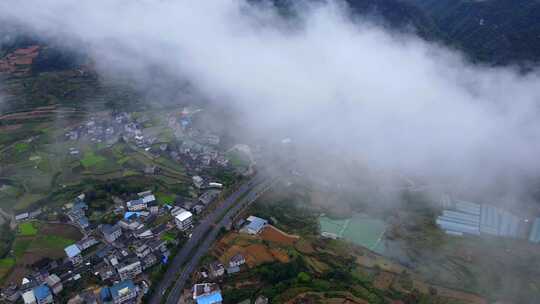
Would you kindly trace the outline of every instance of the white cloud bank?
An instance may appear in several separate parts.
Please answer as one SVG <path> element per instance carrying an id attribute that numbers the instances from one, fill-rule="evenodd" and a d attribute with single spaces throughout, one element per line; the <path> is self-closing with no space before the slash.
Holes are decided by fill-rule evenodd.
<path id="1" fill-rule="evenodd" d="M 392 169 L 411 174 L 452 177 L 476 182 L 480 185 L 490 184 L 500 178 L 518 183 L 523 176 L 537 175 L 540 168 L 538 160 L 540 127 L 537 104 L 540 97 L 540 80 L 537 74 L 520 75 L 510 68 L 475 67 L 465 63 L 460 56 L 435 45 L 424 42 L 412 35 L 393 34 L 368 22 L 351 22 L 341 4 L 333 2 L 304 9 L 297 22 L 288 23 L 275 14 L 274 9 L 250 6 L 241 0 L 1 0 L 0 5 L 0 18 L 14 19 L 30 26 L 39 33 L 68 41 L 75 40 L 84 42 L 102 68 L 140 71 L 149 64 L 157 64 L 163 69 L 180 77 L 186 77 L 208 97 L 225 103 L 244 115 L 249 127 L 256 132 L 281 131 L 309 145 L 313 154 L 330 149 L 337 151 L 345 158 L 359 159 L 376 168 Z"/>

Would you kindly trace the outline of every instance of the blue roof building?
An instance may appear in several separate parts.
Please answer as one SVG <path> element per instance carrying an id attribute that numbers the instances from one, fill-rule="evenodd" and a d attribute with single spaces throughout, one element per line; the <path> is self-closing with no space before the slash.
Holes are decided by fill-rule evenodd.
<path id="1" fill-rule="evenodd" d="M 69 257 L 67 258 L 72 258 L 76 256 L 81 254 L 81 251 L 79 247 L 75 244 L 68 246 L 64 249 L 66 254 Z"/>
<path id="2" fill-rule="evenodd" d="M 253 216 L 249 216 L 247 219 L 248 223 L 246 227 L 246 229 L 247 233 L 252 234 L 258 234 L 268 223 L 268 221 L 264 219 L 257 217 Z"/>
<path id="3" fill-rule="evenodd" d="M 125 220 L 129 220 L 132 217 L 139 217 L 141 214 L 141 212 L 137 212 L 127 211 L 129 212 L 125 212 L 124 217 Z"/>
<path id="4" fill-rule="evenodd" d="M 218 291 L 217 291 L 210 294 L 204 295 L 197 297 L 196 302 L 197 300 L 197 304 L 215 304 L 220 303 L 223 301 L 221 293 Z"/>
<path id="5" fill-rule="evenodd" d="M 128 301 L 131 299 L 135 298 L 137 295 L 137 291 L 135 286 L 132 280 L 125 280 L 121 282 L 110 287 L 110 293 L 114 303 L 123 303 Z"/>
<path id="6" fill-rule="evenodd" d="M 36 287 L 33 290 L 34 295 L 38 304 L 52 303 L 53 301 L 52 294 L 49 288 L 44 284 L 41 285 Z"/>
<path id="7" fill-rule="evenodd" d="M 536 218 L 531 229 L 529 237 L 529 241 L 533 243 L 540 243 L 540 218 Z"/>
<path id="8" fill-rule="evenodd" d="M 100 298 L 102 303 L 108 303 L 112 301 L 112 297 L 111 295 L 110 288 L 108 287 L 103 287 L 100 291 Z"/>

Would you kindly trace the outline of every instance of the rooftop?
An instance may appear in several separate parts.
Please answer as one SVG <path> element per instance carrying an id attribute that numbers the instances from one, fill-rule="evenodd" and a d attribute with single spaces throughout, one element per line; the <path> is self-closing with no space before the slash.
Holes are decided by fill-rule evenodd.
<path id="1" fill-rule="evenodd" d="M 248 222 L 249 220 L 249 224 L 247 226 L 248 229 L 258 232 L 268 223 L 268 221 L 264 219 L 257 217 L 253 216 L 249 216 L 247 219 Z"/>
<path id="2" fill-rule="evenodd" d="M 135 286 L 132 280 L 126 280 L 121 282 L 110 287 L 110 292 L 112 297 L 115 298 L 120 297 L 131 291 L 135 290 Z"/>
<path id="3" fill-rule="evenodd" d="M 193 216 L 194 215 L 190 212 L 188 211 L 184 211 L 182 212 L 177 215 L 176 214 L 176 219 L 178 219 L 180 221 L 184 221 L 189 218 Z"/>
<path id="4" fill-rule="evenodd" d="M 64 250 L 66 254 L 69 258 L 71 258 L 80 254 L 81 252 L 80 248 L 75 244 L 69 246 L 67 246 Z"/>
<path id="5" fill-rule="evenodd" d="M 51 294 L 50 290 L 47 286 L 43 284 L 33 289 L 34 294 L 36 298 L 38 301 L 42 299 L 44 299 L 50 296 Z"/>
<path id="6" fill-rule="evenodd" d="M 197 303 L 198 304 L 206 304 L 221 303 L 223 300 L 220 292 L 218 291 L 212 293 L 211 294 L 200 296 L 196 299 Z"/>
<path id="7" fill-rule="evenodd" d="M 118 225 L 116 225 L 104 224 L 103 226 L 102 224 L 101 231 L 105 234 L 111 234 L 121 229 Z"/>

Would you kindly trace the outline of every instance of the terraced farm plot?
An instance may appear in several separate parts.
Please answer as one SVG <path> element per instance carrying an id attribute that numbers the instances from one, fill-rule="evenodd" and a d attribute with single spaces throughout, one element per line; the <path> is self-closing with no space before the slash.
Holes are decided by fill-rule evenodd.
<path id="1" fill-rule="evenodd" d="M 18 225 L 18 235 L 23 236 L 33 236 L 37 234 L 38 230 L 33 222 L 25 222 Z"/>
<path id="2" fill-rule="evenodd" d="M 64 248 L 69 245 L 73 244 L 83 237 L 77 228 L 64 224 L 55 224 L 49 223 L 45 224 L 37 223 L 33 223 L 33 226 L 23 225 L 23 229 L 26 233 L 23 236 L 20 232 L 16 237 L 12 247 L 13 257 L 13 271 L 6 273 L 6 277 L 3 283 L 16 282 L 20 282 L 20 279 L 30 271 L 26 268 L 36 262 L 44 258 L 49 258 L 56 259 L 65 257 Z M 5 266 L 12 262 L 10 259 L 3 262 Z M 1 279 L 2 266 L 0 263 L 0 279 Z M 33 227 L 36 231 L 30 231 Z"/>
<path id="3" fill-rule="evenodd" d="M 89 151 L 84 153 L 84 157 L 85 158 L 81 159 L 81 163 L 85 168 L 89 168 L 97 165 L 103 162 L 107 159 L 99 155 L 96 155 L 93 151 Z"/>

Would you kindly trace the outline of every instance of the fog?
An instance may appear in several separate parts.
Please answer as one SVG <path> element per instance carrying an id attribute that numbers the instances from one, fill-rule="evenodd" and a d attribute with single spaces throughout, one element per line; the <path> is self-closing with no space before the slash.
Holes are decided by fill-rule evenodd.
<path id="1" fill-rule="evenodd" d="M 519 74 L 513 67 L 495 68 L 471 65 L 458 53 L 438 45 L 422 41 L 412 32 L 393 32 L 382 25 L 362 18 L 351 18 L 346 6 L 341 2 L 303 3 L 294 18 L 284 19 L 271 4 L 251 5 L 242 0 L 160 0 L 101 0 L 83 1 L 61 0 L 2 0 L 0 4 L 0 19 L 20 22 L 43 37 L 72 46 L 77 45 L 90 53 L 100 72 L 136 75 L 144 82 L 148 68 L 157 66 L 166 73 L 188 81 L 207 99 L 236 113 L 245 130 L 252 134 L 292 138 L 300 148 L 302 158 L 308 159 L 328 155 L 330 167 L 333 159 L 354 160 L 373 170 L 388 170 L 411 176 L 422 176 L 434 181 L 452 181 L 488 192 L 495 187 L 501 192 L 521 191 L 525 180 L 539 173 L 540 125 L 537 102 L 540 96 L 538 73 Z"/>

